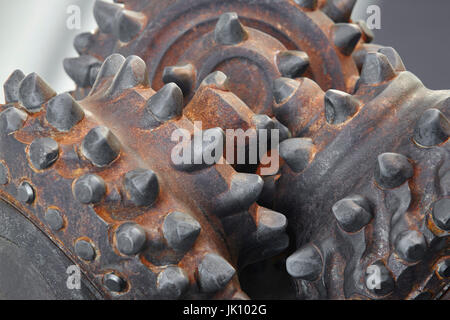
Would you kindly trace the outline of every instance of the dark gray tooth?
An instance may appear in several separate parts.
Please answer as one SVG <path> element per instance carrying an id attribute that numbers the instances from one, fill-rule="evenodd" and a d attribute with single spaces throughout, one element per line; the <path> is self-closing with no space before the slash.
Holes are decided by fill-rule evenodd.
<path id="1" fill-rule="evenodd" d="M 284 102 L 289 98 L 292 97 L 299 87 L 299 82 L 293 79 L 287 78 L 279 78 L 274 81 L 273 88 L 273 93 L 275 101 L 278 105 Z"/>
<path id="2" fill-rule="evenodd" d="M 89 55 L 83 55 L 75 58 L 68 58 L 64 59 L 63 64 L 64 68 L 66 72 L 70 77 L 78 86 L 83 88 L 91 86 L 91 68 L 100 67 L 102 63 L 96 58 Z"/>
<path id="3" fill-rule="evenodd" d="M 216 42 L 223 45 L 234 45 L 239 43 L 245 40 L 247 36 L 247 33 L 238 18 L 238 15 L 234 12 L 229 12 L 221 15 L 219 19 L 215 28 L 214 34 Z"/>
<path id="4" fill-rule="evenodd" d="M 134 255 L 140 252 L 144 246 L 146 241 L 146 234 L 142 227 L 137 224 L 133 223 L 127 223 L 120 226 L 116 232 L 116 244 L 117 248 L 122 254 L 129 255 Z"/>
<path id="5" fill-rule="evenodd" d="M 293 78 L 301 77 L 308 67 L 310 63 L 309 56 L 305 52 L 299 51 L 282 51 L 277 56 L 277 63 L 280 74 L 281 73 L 282 77 Z"/>
<path id="6" fill-rule="evenodd" d="M 395 286 L 395 282 L 390 271 L 386 268 L 385 264 L 381 261 L 376 261 L 371 265 L 367 267 L 365 275 L 365 284 L 369 291 L 377 295 L 382 296 L 386 295 L 390 293 L 394 290 Z"/>
<path id="7" fill-rule="evenodd" d="M 121 11 L 122 11 L 122 7 L 118 5 L 97 0 L 94 6 L 94 17 L 100 30 L 104 33 L 112 33 L 114 29 L 115 21 L 116 14 Z"/>
<path id="8" fill-rule="evenodd" d="M 365 37 L 365 42 L 367 43 L 371 43 L 374 39 L 375 36 L 372 30 L 368 27 L 367 23 L 363 20 L 359 20 L 355 22 L 354 23 L 358 25 L 362 32 Z"/>
<path id="9" fill-rule="evenodd" d="M 370 84 L 368 85 L 378 84 L 391 79 L 395 77 L 396 75 L 395 71 L 391 64 L 386 56 L 380 53 L 376 52 L 370 52 L 366 54 L 364 63 L 362 69 L 361 73 L 360 82 L 364 84 Z"/>
<path id="10" fill-rule="evenodd" d="M 121 277 L 113 273 L 106 273 L 103 278 L 103 282 L 107 289 L 112 292 L 116 292 L 119 293 L 124 291 L 127 287 L 127 282 Z"/>
<path id="11" fill-rule="evenodd" d="M 445 231 L 450 231 L 450 199 L 448 198 L 444 198 L 434 203 L 432 212 L 432 216 L 434 221 L 439 228 Z"/>
<path id="12" fill-rule="evenodd" d="M 439 264 L 438 270 L 438 274 L 442 277 L 445 278 L 449 278 L 450 276 L 450 259 L 447 259 L 443 261 Z"/>
<path id="13" fill-rule="evenodd" d="M 264 182 L 260 176 L 255 174 L 239 173 L 235 173 L 232 178 L 229 191 L 219 196 L 216 205 L 216 213 L 220 215 L 225 215 L 246 210 L 257 200 L 264 186 Z"/>
<path id="14" fill-rule="evenodd" d="M 44 217 L 46 222 L 53 231 L 58 231 L 64 227 L 64 221 L 63 217 L 59 211 L 55 209 L 48 209 L 46 212 Z"/>
<path id="15" fill-rule="evenodd" d="M 206 86 L 225 91 L 229 91 L 228 82 L 228 78 L 223 72 L 219 71 L 215 71 L 204 78 L 200 86 Z"/>
<path id="16" fill-rule="evenodd" d="M 19 89 L 20 83 L 25 77 L 24 73 L 20 70 L 15 70 L 8 78 L 6 81 L 3 86 L 4 90 L 5 99 L 6 103 L 11 103 L 18 102 L 19 100 Z"/>
<path id="17" fill-rule="evenodd" d="M 413 168 L 411 164 L 405 156 L 399 154 L 393 153 L 384 153 L 379 155 L 377 159 L 377 164 L 375 170 L 375 180 L 379 186 L 385 189 L 392 189 L 398 187 L 404 183 L 413 176 Z"/>
<path id="18" fill-rule="evenodd" d="M 342 22 L 348 22 L 351 16 L 354 7 L 356 3 L 356 0 L 328 0 L 324 7 L 323 6 L 322 11 L 330 17 L 333 21 L 337 23 Z"/>
<path id="19" fill-rule="evenodd" d="M 438 145 L 448 140 L 450 133 L 450 122 L 440 110 L 432 108 L 425 111 L 417 122 L 414 133 L 414 138 L 415 142 L 422 146 L 427 147 Z"/>
<path id="20" fill-rule="evenodd" d="M 50 99 L 56 95 L 56 92 L 43 80 L 35 73 L 31 73 L 20 83 L 19 92 L 19 98 L 22 105 L 30 112 L 39 112 L 41 108 L 41 105 L 45 103 Z"/>
<path id="21" fill-rule="evenodd" d="M 152 170 L 144 169 L 137 169 L 126 173 L 124 180 L 124 185 L 128 196 L 133 203 L 138 206 L 145 206 L 153 204 L 157 198 L 159 193 L 159 186 L 158 179 L 156 175 Z"/>
<path id="22" fill-rule="evenodd" d="M 10 107 L 0 113 L 0 132 L 7 134 L 18 130 L 22 127 L 24 123 L 27 118 L 27 113 L 21 110 L 14 107 Z"/>
<path id="23" fill-rule="evenodd" d="M 139 85 L 148 86 L 148 77 L 147 68 L 145 63 L 142 59 L 137 56 L 132 55 L 127 58 L 114 78 L 113 82 L 108 90 L 108 95 L 114 96 L 123 92 L 124 90 L 139 86 Z"/>
<path id="24" fill-rule="evenodd" d="M 106 192 L 106 187 L 105 183 L 102 178 L 96 175 L 92 174 L 87 174 L 77 179 L 74 185 L 73 190 L 74 197 L 80 202 L 84 204 L 91 204 L 100 202 Z"/>
<path id="25" fill-rule="evenodd" d="M 93 163 L 96 167 L 102 167 L 108 165 L 112 162 L 119 156 L 120 150 L 120 142 L 111 131 L 107 128 L 103 126 L 99 126 L 89 131 L 89 132 L 85 137 L 82 143 L 81 150 L 82 154 Z"/>
<path id="26" fill-rule="evenodd" d="M 314 10 L 317 8 L 317 0 L 294 0 L 294 2 L 303 8 L 307 9 Z"/>
<path id="27" fill-rule="evenodd" d="M 378 52 L 386 56 L 394 69 L 394 70 L 398 72 L 405 71 L 406 69 L 400 56 L 396 50 L 394 48 L 390 47 L 383 47 L 378 50 Z"/>
<path id="28" fill-rule="evenodd" d="M 285 216 L 281 213 L 264 208 L 261 208 L 259 212 L 258 219 L 256 235 L 258 241 L 266 241 L 275 238 L 285 231 L 287 224 L 287 220 Z"/>
<path id="29" fill-rule="evenodd" d="M 126 59 L 121 55 L 119 54 L 113 54 L 109 56 L 108 56 L 103 63 L 98 73 L 96 78 L 91 91 L 90 94 L 91 95 L 95 92 L 96 92 L 102 80 L 109 77 L 116 75 L 119 71 L 121 67 L 124 63 Z"/>
<path id="30" fill-rule="evenodd" d="M 80 258 L 87 261 L 91 261 L 95 259 L 96 255 L 96 254 L 95 250 L 93 246 L 89 241 L 80 239 L 82 240 L 78 240 L 75 244 L 75 252 L 79 258 Z"/>
<path id="31" fill-rule="evenodd" d="M 185 213 L 177 212 L 171 212 L 165 219 L 163 225 L 163 230 L 164 236 L 169 246 L 175 250 L 180 251 L 187 251 L 192 247 L 201 231 L 201 225 L 191 216 Z"/>
<path id="32" fill-rule="evenodd" d="M 334 43 L 341 53 L 348 56 L 352 54 L 362 35 L 360 28 L 356 24 L 341 23 L 337 23 L 333 28 L 333 33 Z"/>
<path id="33" fill-rule="evenodd" d="M 215 292 L 220 290 L 224 288 L 233 277 L 235 275 L 236 271 L 226 260 L 217 254 L 210 253 L 205 255 L 198 267 L 198 279 L 201 291 L 209 293 Z"/>
<path id="34" fill-rule="evenodd" d="M 261 114 L 257 114 L 252 117 L 252 122 L 255 126 L 256 130 L 266 129 L 267 130 L 271 130 L 275 128 L 275 124 L 273 120 L 269 117 L 267 115 Z"/>
<path id="35" fill-rule="evenodd" d="M 313 281 L 318 279 L 322 272 L 323 267 L 323 263 L 322 258 L 320 254 L 316 248 L 312 245 L 309 244 L 299 249 L 293 254 L 287 258 L 286 263 L 286 267 L 288 272 L 292 277 L 308 281 Z"/>
<path id="36" fill-rule="evenodd" d="M 121 10 L 116 13 L 115 19 L 114 30 L 114 34 L 123 42 L 128 42 L 135 38 L 143 28 L 146 20 L 145 15 L 141 13 L 127 10 Z"/>
<path id="37" fill-rule="evenodd" d="M 67 132 L 71 130 L 73 126 L 80 122 L 84 117 L 84 112 L 80 105 L 75 101 L 69 93 L 63 93 L 53 98 L 48 102 L 48 106 L 46 116 L 47 122 L 58 130 L 63 132 Z"/>
<path id="38" fill-rule="evenodd" d="M 344 231 L 353 233 L 358 231 L 365 226 L 371 221 L 372 217 L 372 213 L 370 205 L 366 199 L 358 195 L 347 197 L 335 203 L 332 208 L 332 211 L 339 225 Z"/>
<path id="39" fill-rule="evenodd" d="M 295 172 L 300 172 L 304 170 L 308 165 L 312 154 L 313 144 L 311 138 L 291 138 L 284 141 L 280 143 L 280 155 L 286 162 L 291 169 Z"/>
<path id="40" fill-rule="evenodd" d="M 183 106 L 183 94 L 180 88 L 174 83 L 168 83 L 149 99 L 146 105 L 146 109 L 161 122 L 167 121 L 180 116 L 182 112 Z"/>
<path id="41" fill-rule="evenodd" d="M 43 170 L 48 168 L 58 159 L 59 155 L 59 146 L 57 142 L 50 138 L 38 138 L 33 141 L 29 147 L 28 155 L 31 162 L 34 167 L 39 170 Z"/>
<path id="42" fill-rule="evenodd" d="M 331 89 L 326 92 L 324 100 L 325 102 L 325 116 L 328 123 L 333 124 L 338 124 L 342 123 L 346 121 L 350 118 L 357 112 L 359 105 L 359 101 L 351 95 L 347 93 L 340 91 Z"/>
<path id="43" fill-rule="evenodd" d="M 17 189 L 17 199 L 21 202 L 25 204 L 30 204 L 34 202 L 35 198 L 35 193 L 34 189 L 29 182 L 22 182 Z"/>
<path id="44" fill-rule="evenodd" d="M 168 299 L 179 299 L 187 290 L 189 286 L 189 279 L 186 274 L 184 270 L 178 267 L 173 266 L 169 266 L 162 271 L 158 276 L 157 281 L 157 289 L 161 296 Z"/>
<path id="45" fill-rule="evenodd" d="M 91 44 L 93 40 L 93 34 L 89 32 L 85 32 L 85 33 L 78 34 L 74 39 L 74 40 L 73 44 L 76 51 L 81 55 L 88 49 Z"/>
<path id="46" fill-rule="evenodd" d="M 163 74 L 163 82 L 166 84 L 173 82 L 173 83 L 177 84 L 182 91 L 184 95 L 188 95 L 191 91 L 195 82 L 196 72 L 192 64 L 187 64 L 183 65 L 171 66 L 165 68 Z"/>
<path id="47" fill-rule="evenodd" d="M 404 260 L 410 262 L 416 262 L 422 260 L 426 252 L 427 248 L 427 244 L 425 238 L 422 233 L 414 230 L 407 230 L 398 235 L 395 241 L 395 249 L 398 255 Z"/>

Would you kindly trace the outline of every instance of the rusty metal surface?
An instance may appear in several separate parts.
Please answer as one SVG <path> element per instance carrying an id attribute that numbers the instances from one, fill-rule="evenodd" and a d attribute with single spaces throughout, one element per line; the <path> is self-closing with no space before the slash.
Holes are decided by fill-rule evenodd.
<path id="1" fill-rule="evenodd" d="M 368 43 L 373 37 L 363 23 L 349 21 L 354 0 L 290 0 L 268 1 L 236 0 L 169 0 L 160 1 L 126 0 L 114 5 L 97 0 L 93 11 L 100 29 L 93 34 L 81 34 L 73 42 L 81 57 L 67 59 L 63 66 L 77 84 L 76 92 L 57 95 L 39 76 L 15 71 L 5 85 L 6 104 L 0 107 L 0 196 L 44 232 L 83 272 L 104 299 L 248 299 L 238 278 L 247 265 L 258 263 L 262 278 L 282 279 L 276 283 L 300 299 L 382 299 L 445 298 L 444 292 L 448 286 L 449 240 L 448 236 L 449 158 L 449 92 L 428 90 L 407 70 L 394 49 Z M 194 134 L 196 121 L 202 121 L 202 129 L 217 132 L 234 129 L 282 129 L 280 149 L 270 149 L 267 156 L 280 156 L 281 169 L 270 176 L 260 176 L 263 165 L 198 164 L 190 166 L 173 164 L 170 154 L 177 143 L 170 138 L 176 129 L 183 129 L 188 136 Z M 382 271 L 382 289 L 372 290 L 368 287 L 368 267 L 373 265 Z M 289 274 L 293 278 L 294 290 L 284 283 Z"/>

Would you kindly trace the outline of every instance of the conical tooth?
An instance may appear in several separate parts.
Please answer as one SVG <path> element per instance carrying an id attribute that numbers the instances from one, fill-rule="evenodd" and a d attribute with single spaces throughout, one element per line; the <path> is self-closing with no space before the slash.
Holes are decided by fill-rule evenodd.
<path id="1" fill-rule="evenodd" d="M 247 208 L 257 200 L 262 190 L 264 183 L 260 176 L 254 174 L 238 173 L 233 176 L 231 183 L 230 192 L 233 199 L 240 204 L 242 208 Z"/>
<path id="2" fill-rule="evenodd" d="M 173 266 L 169 266 L 162 271 L 158 276 L 157 281 L 157 289 L 161 296 L 167 299 L 179 299 L 187 290 L 189 286 L 189 279 L 186 274 L 184 270 L 178 267 Z"/>
<path id="3" fill-rule="evenodd" d="M 361 30 L 364 38 L 364 41 L 367 43 L 371 43 L 374 39 L 375 36 L 372 30 L 368 27 L 366 22 L 363 20 L 359 20 L 354 23 L 357 24 Z"/>
<path id="4" fill-rule="evenodd" d="M 380 53 L 374 53 L 368 52 L 366 56 L 362 69 L 360 79 L 361 83 L 368 84 L 378 84 L 391 79 L 395 77 L 396 73 L 386 56 Z"/>
<path id="5" fill-rule="evenodd" d="M 122 7 L 114 4 L 105 2 L 104 1 L 96 0 L 94 7 L 94 17 L 97 23 L 100 30 L 104 33 L 112 33 L 114 29 L 116 13 L 117 14 L 122 11 Z"/>
<path id="6" fill-rule="evenodd" d="M 238 18 L 238 15 L 234 12 L 229 12 L 221 15 L 217 23 L 214 34 L 216 42 L 223 45 L 234 45 L 239 43 L 243 41 L 247 38 L 247 33 Z"/>
<path id="7" fill-rule="evenodd" d="M 175 250 L 184 252 L 188 250 L 192 247 L 201 231 L 201 225 L 191 216 L 185 213 L 177 212 L 171 212 L 165 219 L 163 225 L 163 230 L 164 236 L 169 246 Z"/>
<path id="8" fill-rule="evenodd" d="M 228 82 L 228 78 L 223 72 L 219 71 L 216 71 L 212 73 L 205 77 L 201 84 L 201 86 L 206 86 L 225 91 L 229 91 Z"/>
<path id="9" fill-rule="evenodd" d="M 156 199 L 159 193 L 159 186 L 158 179 L 156 175 L 152 170 L 144 169 L 136 169 L 125 174 L 124 181 L 124 185 L 128 196 L 131 201 L 137 206 L 144 206 L 151 205 Z"/>
<path id="10" fill-rule="evenodd" d="M 63 132 L 68 132 L 74 126 L 82 120 L 84 116 L 84 112 L 80 105 L 75 101 L 69 93 L 63 93 L 51 99 L 48 103 L 46 118 L 50 125 Z"/>
<path id="11" fill-rule="evenodd" d="M 218 291 L 224 288 L 233 277 L 235 275 L 236 271 L 225 259 L 220 256 L 216 254 L 208 253 L 202 260 L 198 267 L 198 278 L 199 284 L 201 291 L 209 293 Z"/>
<path id="12" fill-rule="evenodd" d="M 90 94 L 91 95 L 95 92 L 96 92 L 102 80 L 109 77 L 113 76 L 117 74 L 124 63 L 126 59 L 123 56 L 119 54 L 113 54 L 109 56 L 108 56 L 103 63 L 97 75 L 95 82 L 92 87 Z"/>
<path id="13" fill-rule="evenodd" d="M 365 226 L 370 222 L 372 218 L 372 214 L 371 210 L 370 205 L 366 199 L 358 195 L 347 197 L 335 203 L 332 208 L 332 211 L 339 225 L 344 231 L 348 232 L 353 233 L 358 231 Z"/>
<path id="14" fill-rule="evenodd" d="M 444 198 L 434 203 L 432 212 L 432 216 L 434 221 L 439 228 L 445 231 L 450 231 L 450 199 L 448 198 Z"/>
<path id="15" fill-rule="evenodd" d="M 43 80 L 35 73 L 31 73 L 20 83 L 19 92 L 19 99 L 22 105 L 30 112 L 39 112 L 42 104 L 46 103 L 50 99 L 56 95 L 56 92 Z"/>
<path id="16" fill-rule="evenodd" d="M 149 99 L 146 105 L 146 109 L 152 113 L 156 118 L 162 122 L 181 116 L 183 105 L 183 94 L 180 88 L 174 83 L 168 83 Z"/>
<path id="17" fill-rule="evenodd" d="M 192 64 L 186 64 L 184 65 L 174 66 L 170 66 L 165 68 L 163 74 L 163 82 L 167 84 L 172 82 L 178 85 L 183 92 L 184 95 L 188 95 L 192 89 L 193 85 L 195 81 L 196 72 Z"/>
<path id="18" fill-rule="evenodd" d="M 74 39 L 73 44 L 76 51 L 81 55 L 88 49 L 91 44 L 93 40 L 93 34 L 89 32 L 85 32 L 85 33 L 78 34 Z"/>
<path id="19" fill-rule="evenodd" d="M 295 172 L 300 172 L 304 170 L 308 165 L 310 161 L 312 153 L 313 145 L 311 138 L 291 138 L 284 141 L 280 143 L 280 155 L 286 162 L 291 169 Z"/>
<path id="20" fill-rule="evenodd" d="M 349 21 L 351 15 L 356 2 L 356 0 L 328 0 L 327 4 L 321 10 L 330 17 L 335 23 L 345 22 Z"/>
<path id="21" fill-rule="evenodd" d="M 395 286 L 395 282 L 390 271 L 388 270 L 383 262 L 379 260 L 367 267 L 365 274 L 365 283 L 367 288 L 373 293 L 377 295 L 382 296 L 386 295 L 390 293 L 394 290 Z"/>
<path id="22" fill-rule="evenodd" d="M 84 204 L 91 204 L 100 202 L 102 198 L 106 192 L 106 187 L 105 183 L 102 178 L 96 175 L 92 174 L 88 174 L 83 176 L 76 180 L 73 188 L 73 192 L 75 199 Z"/>
<path id="23" fill-rule="evenodd" d="M 22 127 L 24 123 L 27 118 L 27 114 L 23 111 L 14 107 L 11 107 L 7 109 L 0 113 L 0 132 L 7 134 L 18 130 Z"/>
<path id="24" fill-rule="evenodd" d="M 326 92 L 325 97 L 325 116 L 328 123 L 333 124 L 339 124 L 345 122 L 357 112 L 359 105 L 358 100 L 351 95 L 341 91 L 331 89 Z"/>
<path id="25" fill-rule="evenodd" d="M 122 225 L 117 229 L 116 234 L 116 246 L 120 253 L 127 255 L 134 255 L 140 252 L 144 246 L 146 241 L 146 234 L 142 227 L 137 224 L 133 223 L 127 223 Z"/>
<path id="26" fill-rule="evenodd" d="M 148 86 L 148 76 L 146 64 L 142 59 L 137 56 L 132 55 L 127 58 L 114 78 L 113 82 L 108 90 L 108 94 L 113 96 L 121 93 L 125 90 L 135 87 L 139 85 Z"/>
<path id="27" fill-rule="evenodd" d="M 303 8 L 311 10 L 315 10 L 317 7 L 317 0 L 294 0 L 294 2 Z"/>
<path id="28" fill-rule="evenodd" d="M 404 183 L 413 176 L 414 171 L 411 164 L 406 157 L 400 154 L 392 153 L 384 153 L 379 155 L 377 159 L 377 164 L 375 170 L 375 180 L 379 186 L 385 189 L 390 189 L 398 187 Z"/>
<path id="29" fill-rule="evenodd" d="M 286 267 L 288 272 L 291 276 L 295 278 L 309 281 L 313 281 L 318 279 L 322 272 L 323 267 L 323 263 L 322 258 L 320 254 L 316 248 L 313 245 L 309 244 L 298 250 L 293 254 L 287 258 L 286 263 Z"/>
<path id="30" fill-rule="evenodd" d="M 109 164 L 117 158 L 120 152 L 120 142 L 111 131 L 107 128 L 103 126 L 99 126 L 91 130 L 85 137 L 82 143 L 81 150 L 82 154 L 93 163 L 96 167 L 101 167 L 105 166 Z"/>
<path id="31" fill-rule="evenodd" d="M 405 71 L 406 69 L 400 56 L 396 50 L 394 48 L 390 47 L 383 47 L 378 50 L 378 52 L 386 56 L 394 69 L 394 70 L 398 72 Z"/>
<path id="32" fill-rule="evenodd" d="M 429 147 L 437 145 L 447 141 L 450 135 L 450 122 L 440 110 L 432 108 L 434 109 L 429 109 L 424 112 L 416 124 L 414 134 L 414 138 L 415 142 L 424 147 Z"/>
<path id="33" fill-rule="evenodd" d="M 295 80 L 288 78 L 286 78 L 282 77 L 284 78 L 279 78 L 274 81 L 273 88 L 273 93 L 276 104 L 280 104 L 284 102 L 294 94 L 299 87 L 299 82 Z"/>
<path id="34" fill-rule="evenodd" d="M 287 221 L 286 217 L 282 214 L 265 208 L 261 208 L 258 213 L 258 219 L 256 235 L 258 241 L 266 241 L 274 238 L 284 232 L 287 226 Z"/>
<path id="35" fill-rule="evenodd" d="M 353 24 L 343 23 L 337 23 L 333 28 L 333 35 L 334 43 L 341 53 L 345 55 L 350 56 L 361 38 L 362 34 L 360 29 L 357 25 Z"/>
<path id="36" fill-rule="evenodd" d="M 11 103 L 20 101 L 19 100 L 19 87 L 21 82 L 25 77 L 24 73 L 20 70 L 15 70 L 9 77 L 3 86 L 4 90 L 5 99 L 6 103 Z"/>
<path id="37" fill-rule="evenodd" d="M 449 278 L 450 276 L 450 259 L 447 259 L 443 261 L 439 264 L 438 270 L 438 274 L 443 278 Z"/>
<path id="38" fill-rule="evenodd" d="M 410 262 L 416 262 L 421 260 L 424 256 L 426 252 L 427 248 L 427 244 L 425 238 L 422 233 L 414 230 L 409 230 L 403 232 L 397 236 L 396 240 L 394 245 L 397 253 L 403 260 Z"/>
<path id="39" fill-rule="evenodd" d="M 267 130 L 271 130 L 275 128 L 275 124 L 273 120 L 268 116 L 263 114 L 257 114 L 252 117 L 252 122 L 255 126 L 256 130 L 260 130 L 263 129 Z"/>
<path id="40" fill-rule="evenodd" d="M 21 202 L 25 204 L 29 204 L 33 203 L 36 197 L 35 191 L 32 186 L 28 182 L 24 181 L 18 186 L 17 191 L 16 198 Z"/>
<path id="41" fill-rule="evenodd" d="M 84 55 L 79 57 L 73 58 L 68 58 L 64 59 L 63 64 L 64 68 L 66 72 L 75 83 L 80 87 L 89 87 L 91 84 L 91 68 L 96 67 L 102 66 L 100 61 L 94 57 L 88 55 Z"/>
<path id="42" fill-rule="evenodd" d="M 302 76 L 305 71 L 306 71 L 308 67 L 310 62 L 309 57 L 305 52 L 299 51 L 282 51 L 277 56 L 277 62 L 278 68 L 280 72 L 283 77 L 292 78 L 296 78 Z"/>
<path id="43" fill-rule="evenodd" d="M 146 19 L 144 14 L 137 12 L 126 10 L 121 10 L 116 13 L 115 19 L 114 30 L 115 35 L 123 42 L 128 42 L 135 38 L 138 34 L 143 28 L 145 24 Z"/>
<path id="44" fill-rule="evenodd" d="M 28 153 L 30 161 L 35 168 L 39 170 L 47 169 L 58 159 L 59 155 L 59 146 L 57 142 L 50 138 L 36 138 L 30 145 Z"/>

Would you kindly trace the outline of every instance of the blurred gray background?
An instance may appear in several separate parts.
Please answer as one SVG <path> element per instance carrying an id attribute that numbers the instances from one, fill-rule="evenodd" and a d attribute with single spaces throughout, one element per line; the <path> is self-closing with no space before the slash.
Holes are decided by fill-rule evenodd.
<path id="1" fill-rule="evenodd" d="M 78 56 L 71 43 L 77 33 L 95 30 L 96 26 L 92 12 L 95 0 L 0 0 L 0 42 L 2 46 L 0 53 L 0 83 L 3 84 L 13 70 L 20 69 L 26 74 L 36 72 L 42 77 L 58 92 L 72 90 L 75 86 L 63 70 L 62 61 L 65 57 Z M 367 6 L 375 4 L 381 7 L 381 30 L 374 30 L 376 43 L 395 47 L 402 57 L 407 69 L 418 75 L 427 86 L 433 89 L 450 89 L 450 64 L 447 59 L 450 43 L 447 38 L 450 30 L 450 0 L 358 0 L 352 19 L 368 19 Z M 71 30 L 67 28 L 66 22 L 69 17 L 67 10 L 70 5 L 77 5 L 81 10 L 81 29 Z M 0 90 L 0 102 L 4 101 L 3 90 Z"/>

